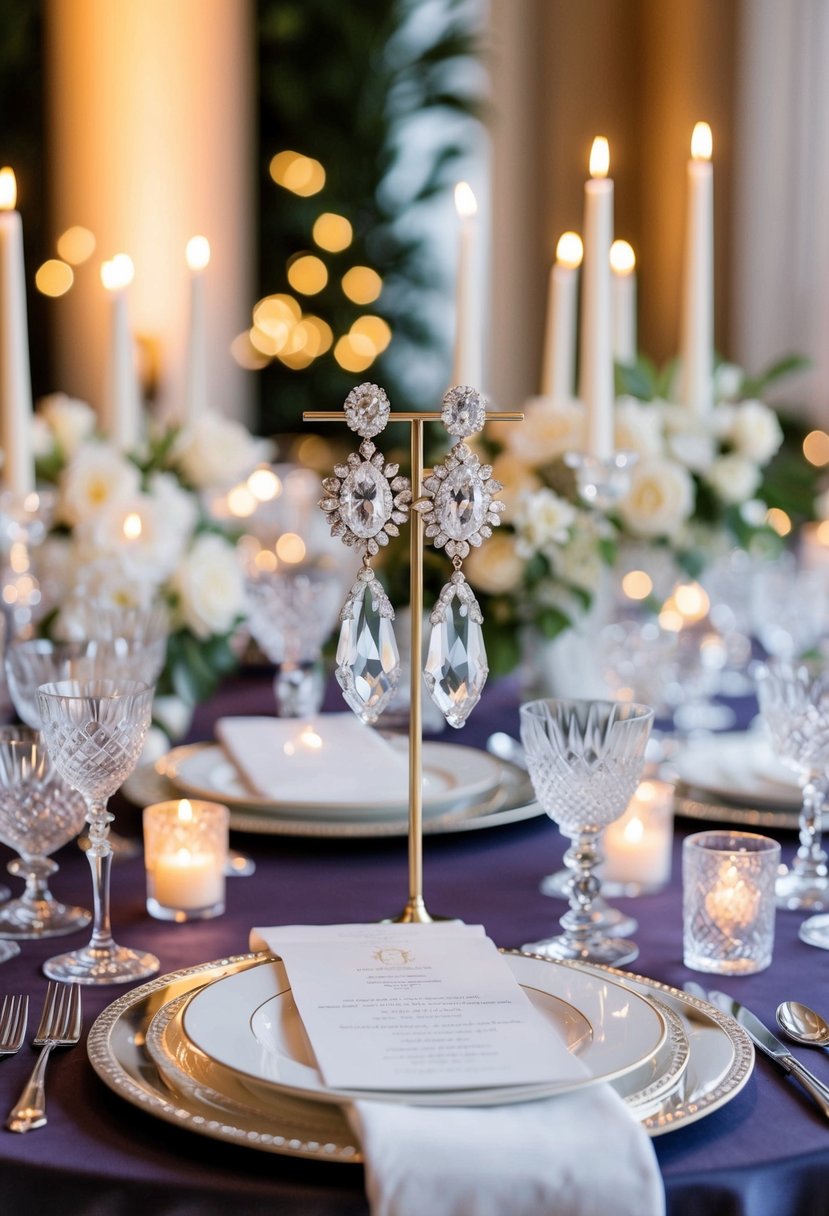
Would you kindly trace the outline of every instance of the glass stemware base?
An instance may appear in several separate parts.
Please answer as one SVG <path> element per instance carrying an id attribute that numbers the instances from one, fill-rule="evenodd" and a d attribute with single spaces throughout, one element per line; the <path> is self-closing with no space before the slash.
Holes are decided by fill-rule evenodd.
<path id="1" fill-rule="evenodd" d="M 53 957 L 43 964 L 43 972 L 48 978 L 63 982 L 75 982 L 85 985 L 102 985 L 137 981 L 157 973 L 160 965 L 158 958 L 149 952 L 138 951 L 114 943 L 98 945 L 90 944 L 83 948 Z"/>
<path id="2" fill-rule="evenodd" d="M 0 939 L 0 964 L 7 961 L 20 954 L 20 946 L 14 941 Z"/>
<path id="3" fill-rule="evenodd" d="M 14 860 L 7 865 L 9 872 L 26 880 L 26 889 L 23 895 L 0 906 L 0 936 L 22 940 L 61 936 L 85 927 L 91 922 L 91 913 L 82 907 L 66 905 L 55 899 L 47 885 L 48 876 L 58 870 L 56 863 L 44 859 Z"/>
<path id="4" fill-rule="evenodd" d="M 825 864 L 806 870 L 798 868 L 797 860 L 790 870 L 783 867 L 775 885 L 776 905 L 782 909 L 820 912 L 829 908 L 829 878 Z"/>
<path id="5" fill-rule="evenodd" d="M 823 949 L 829 950 L 829 913 L 811 917 L 801 924 L 798 935 L 801 940 L 808 945 Z"/>

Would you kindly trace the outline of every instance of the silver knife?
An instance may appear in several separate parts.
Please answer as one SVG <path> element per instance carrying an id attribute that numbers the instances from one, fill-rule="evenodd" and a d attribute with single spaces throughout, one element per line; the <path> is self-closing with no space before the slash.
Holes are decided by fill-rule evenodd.
<path id="1" fill-rule="evenodd" d="M 747 1032 L 757 1047 L 772 1059 L 788 1074 L 792 1075 L 812 1097 L 826 1117 L 829 1118 L 829 1088 L 808 1070 L 789 1050 L 751 1011 L 725 993 L 714 990 L 708 993 L 708 1000 L 718 1008 L 733 1017 Z"/>

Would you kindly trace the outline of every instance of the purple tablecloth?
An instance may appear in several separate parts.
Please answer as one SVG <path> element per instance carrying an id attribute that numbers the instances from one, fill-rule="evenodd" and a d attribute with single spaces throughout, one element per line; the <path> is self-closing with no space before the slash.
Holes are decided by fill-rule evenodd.
<path id="1" fill-rule="evenodd" d="M 23 1137 L 0 1130 L 0 1212 L 19 1215 L 47 1210 L 103 1216 L 167 1216 L 284 1213 L 288 1216 L 366 1216 L 362 1174 L 358 1167 L 294 1160 L 227 1145 L 171 1127 L 126 1104 L 97 1080 L 82 1048 L 56 1053 L 50 1065 L 47 1128 Z M 176 926 L 153 921 L 145 912 L 142 862 L 119 862 L 113 869 L 113 919 L 118 940 L 155 951 L 165 972 L 244 950 L 252 924 L 374 920 L 400 912 L 408 891 L 405 841 L 305 841 L 279 837 L 237 836 L 233 842 L 256 857 L 256 876 L 228 881 L 228 912 L 214 921 Z M 721 1213 L 766 1216 L 829 1213 L 829 1126 L 806 1096 L 763 1059 L 746 1087 L 730 1104 L 704 1120 L 656 1140 L 672 1216 Z M 540 819 L 508 827 L 424 839 L 425 898 L 430 911 L 484 924 L 497 945 L 514 946 L 551 933 L 563 905 L 540 894 L 538 880 L 560 863 L 563 843 L 553 823 Z M 774 964 L 765 973 L 722 983 L 772 1024 L 777 1001 L 790 996 L 829 1010 L 829 956 L 797 941 L 798 915 L 779 913 Z M 692 975 L 681 964 L 680 846 L 682 836 L 700 825 L 678 824 L 673 883 L 662 894 L 626 902 L 639 920 L 640 957 L 631 969 L 679 986 Z M 29 991 L 36 1018 L 46 987 L 40 964 L 65 944 L 82 943 L 85 935 L 24 945 L 20 957 L 0 967 L 0 992 Z M 194 735 L 207 738 L 215 714 L 268 712 L 271 706 L 269 680 L 248 678 L 230 683 L 213 705 L 199 712 Z M 517 732 L 516 689 L 508 683 L 495 687 L 463 733 L 452 733 L 452 741 L 479 745 L 495 727 Z M 74 845 L 57 856 L 62 868 L 53 885 L 59 898 L 89 904 L 90 882 L 87 863 Z M 27 1048 L 0 1062 L 0 1106 L 4 1112 L 16 1098 L 35 1057 Z M 121 989 L 110 988 L 84 991 L 85 1029 Z M 121 805 L 116 826 L 125 833 L 139 834 L 139 812 Z M 802 1051 L 801 1056 L 829 1083 L 829 1054 Z M 784 857 L 792 853 L 796 840 L 784 838 Z"/>

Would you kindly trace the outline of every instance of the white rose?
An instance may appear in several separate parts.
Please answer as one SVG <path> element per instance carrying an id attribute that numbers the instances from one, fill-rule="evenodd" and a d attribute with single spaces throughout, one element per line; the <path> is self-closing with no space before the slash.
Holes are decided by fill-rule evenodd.
<path id="1" fill-rule="evenodd" d="M 82 561 L 106 555 L 121 568 L 129 579 L 145 579 L 158 585 L 174 572 L 188 538 L 172 526 L 161 505 L 147 494 L 137 494 L 133 498 L 109 504 L 76 529 L 77 542 Z M 134 531 L 127 533 L 128 525 L 134 525 Z"/>
<path id="2" fill-rule="evenodd" d="M 590 527 L 583 527 L 575 530 L 571 541 L 558 552 L 556 560 L 556 571 L 566 583 L 592 593 L 598 588 L 604 563 L 599 552 L 597 535 Z"/>
<path id="3" fill-rule="evenodd" d="M 101 608 L 110 609 L 148 608 L 156 591 L 155 584 L 146 579 L 136 578 L 125 571 L 119 561 L 105 555 L 85 564 L 76 546 L 73 588 L 61 606 L 55 629 L 55 636 L 69 640 L 81 640 L 95 636 L 97 629 L 97 614 Z"/>
<path id="4" fill-rule="evenodd" d="M 621 451 L 631 451 L 643 456 L 658 456 L 663 454 L 664 442 L 661 412 L 651 404 L 643 404 L 630 396 L 618 400 L 615 411 L 615 430 L 616 448 Z"/>
<path id="5" fill-rule="evenodd" d="M 184 489 L 173 474 L 166 472 L 157 472 L 150 477 L 148 484 L 148 491 L 162 517 L 173 531 L 185 541 L 191 536 L 198 519 L 198 505 L 193 494 Z"/>
<path id="6" fill-rule="evenodd" d="M 571 504 L 548 488 L 543 488 L 523 500 L 515 525 L 518 537 L 516 548 L 519 555 L 527 558 L 540 551 L 552 551 L 570 540 L 570 529 L 576 518 L 576 511 Z"/>
<path id="7" fill-rule="evenodd" d="M 649 458 L 638 463 L 632 470 L 630 490 L 618 507 L 627 529 L 635 535 L 645 537 L 673 536 L 690 516 L 694 507 L 694 487 L 692 479 L 686 469 L 674 461 L 667 459 Z"/>
<path id="8" fill-rule="evenodd" d="M 92 437 L 95 431 L 97 420 L 95 412 L 86 402 L 69 397 L 62 393 L 54 393 L 41 399 L 38 404 L 38 413 L 45 420 L 52 432 L 62 455 L 67 459 L 72 457 L 80 445 Z"/>
<path id="9" fill-rule="evenodd" d="M 34 455 L 36 459 L 44 459 L 52 456 L 55 448 L 55 440 L 52 432 L 45 420 L 36 413 L 32 418 L 32 438 Z"/>
<path id="10" fill-rule="evenodd" d="M 710 466 L 715 457 L 715 448 L 714 437 L 710 425 L 691 410 L 683 406 L 668 404 L 662 409 L 666 433 L 667 454 L 680 464 L 695 472 L 705 472 Z"/>
<path id="11" fill-rule="evenodd" d="M 511 423 L 495 424 L 498 428 L 495 436 L 511 454 L 528 466 L 537 468 L 569 451 L 582 451 L 585 445 L 585 411 L 581 402 L 571 399 L 555 399 L 548 397 L 536 397 L 528 400 L 523 409 L 525 417 L 523 423 Z"/>
<path id="12" fill-rule="evenodd" d="M 205 414 L 189 429 L 183 431 L 175 446 L 174 459 L 188 482 L 199 489 L 229 485 L 249 473 L 262 457 L 263 443 L 254 439 L 242 424 L 215 414 Z"/>
<path id="13" fill-rule="evenodd" d="M 214 634 L 226 634 L 245 610 L 245 595 L 243 575 L 234 547 L 218 535 L 206 533 L 196 538 L 191 549 L 180 562 L 171 584 L 179 595 L 179 606 L 184 623 L 197 637 L 206 638 Z"/>
<path id="14" fill-rule="evenodd" d="M 753 462 L 736 453 L 731 453 L 718 458 L 707 473 L 707 480 L 722 501 L 727 504 L 739 504 L 752 498 L 761 481 L 760 469 Z"/>
<path id="15" fill-rule="evenodd" d="M 744 379 L 744 372 L 739 366 L 732 363 L 723 362 L 716 369 L 714 375 L 714 392 L 716 401 L 732 400 L 737 399 L 741 391 Z"/>
<path id="16" fill-rule="evenodd" d="M 748 399 L 735 408 L 729 436 L 738 454 L 759 465 L 765 465 L 777 452 L 783 440 L 783 433 L 776 414 L 762 402 Z"/>
<path id="17" fill-rule="evenodd" d="M 137 468 L 113 448 L 103 443 L 87 443 L 77 450 L 62 474 L 58 508 L 59 518 L 73 526 L 84 522 L 103 509 L 127 501 L 138 493 L 140 480 Z"/>
<path id="18" fill-rule="evenodd" d="M 521 583 L 523 568 L 523 564 L 516 551 L 515 538 L 507 532 L 498 532 L 481 547 L 473 548 L 464 563 L 464 571 L 472 585 L 485 593 L 494 595 L 514 592 Z"/>

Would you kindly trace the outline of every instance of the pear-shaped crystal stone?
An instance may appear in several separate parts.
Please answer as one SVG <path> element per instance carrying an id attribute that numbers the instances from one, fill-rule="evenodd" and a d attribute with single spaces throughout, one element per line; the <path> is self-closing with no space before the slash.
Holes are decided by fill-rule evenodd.
<path id="1" fill-rule="evenodd" d="M 434 613 L 424 676 L 429 693 L 449 724 L 456 728 L 461 728 L 479 700 L 488 675 L 488 665 L 481 627 L 478 619 L 473 619 L 480 613 L 470 611 L 470 605 L 454 595 L 436 620 Z"/>
<path id="2" fill-rule="evenodd" d="M 435 500 L 438 519 L 442 529 L 450 539 L 467 540 L 472 533 L 477 532 L 484 520 L 485 508 L 484 488 L 479 472 L 465 465 L 460 465 L 445 478 Z"/>
<path id="3" fill-rule="evenodd" d="M 372 724 L 384 710 L 394 693 L 400 678 L 400 660 L 392 625 L 393 613 L 384 592 L 375 580 L 357 581 L 343 610 L 343 619 L 336 656 L 335 674 L 347 703 L 362 721 Z"/>

